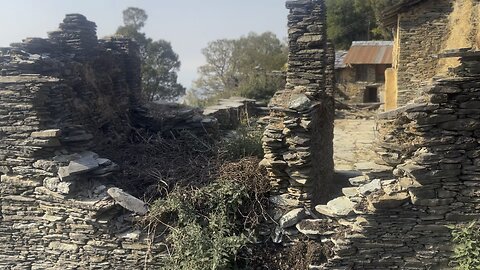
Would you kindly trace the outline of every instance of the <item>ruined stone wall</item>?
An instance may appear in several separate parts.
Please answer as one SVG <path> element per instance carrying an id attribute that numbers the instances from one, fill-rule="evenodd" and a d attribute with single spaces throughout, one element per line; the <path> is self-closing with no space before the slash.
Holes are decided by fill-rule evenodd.
<path id="1" fill-rule="evenodd" d="M 434 1 L 426 1 L 417 5 L 409 11 L 399 15 L 398 29 L 398 37 L 399 41 L 394 44 L 401 47 L 393 50 L 400 55 L 393 56 L 397 62 L 393 66 L 397 68 L 398 88 L 398 105 L 401 106 L 406 104 L 420 94 L 416 90 L 429 81 L 436 75 L 438 67 L 438 60 L 435 56 L 441 52 L 448 37 L 449 31 L 449 16 L 453 9 L 451 0 L 438 0 Z"/>
<path id="2" fill-rule="evenodd" d="M 149 255 L 151 250 L 157 249 L 145 232 L 135 225 L 141 214 L 145 214 L 146 210 L 143 202 L 115 188 L 115 179 L 111 174 L 118 168 L 115 163 L 92 152 L 99 148 L 122 144 L 129 135 L 132 115 L 139 101 L 140 91 L 140 63 L 137 46 L 128 39 L 114 38 L 106 40 L 97 40 L 95 26 L 82 15 L 72 14 L 66 17 L 58 31 L 51 32 L 48 39 L 33 38 L 0 50 L 0 167 L 1 171 L 0 192 L 0 269 L 139 269 L 155 263 Z M 131 201 L 127 204 L 115 203 L 121 197 Z"/>
<path id="3" fill-rule="evenodd" d="M 276 206 L 279 213 L 275 214 L 278 219 L 291 210 L 301 212 L 304 206 L 309 206 L 329 195 L 333 184 L 333 129 L 334 107 L 333 91 L 334 85 L 334 50 L 326 41 L 325 10 L 324 2 L 319 0 L 310 1 L 287 1 L 287 8 L 291 11 L 288 18 L 289 34 L 289 53 L 286 89 L 277 92 L 269 105 L 271 112 L 268 125 L 264 134 L 263 143 L 266 157 L 262 163 L 266 166 L 274 189 L 271 200 Z M 277 230 L 277 241 L 281 234 L 281 230 Z"/>
<path id="4" fill-rule="evenodd" d="M 378 145 L 380 154 L 384 162 L 391 167 L 392 177 L 379 176 L 377 172 L 372 172 L 368 175 L 350 179 L 352 186 L 343 189 L 344 197 L 340 197 L 315 208 L 323 217 L 317 223 L 329 224 L 326 230 L 319 230 L 324 242 L 332 241 L 334 256 L 318 269 L 453 269 L 451 262 L 452 251 L 451 226 L 466 224 L 480 217 L 480 209 L 478 204 L 480 196 L 479 172 L 478 168 L 480 147 L 479 141 L 480 113 L 480 72 L 477 68 L 480 62 L 480 53 L 470 53 L 461 57 L 461 65 L 452 76 L 438 79 L 425 89 L 421 97 L 415 103 L 380 115 L 378 123 L 379 127 Z M 387 172 L 389 167 L 382 166 Z"/>

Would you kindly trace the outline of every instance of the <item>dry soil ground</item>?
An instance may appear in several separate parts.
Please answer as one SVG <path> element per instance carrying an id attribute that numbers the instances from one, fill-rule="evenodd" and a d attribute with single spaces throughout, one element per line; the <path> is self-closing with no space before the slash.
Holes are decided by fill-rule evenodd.
<path id="1" fill-rule="evenodd" d="M 374 161 L 376 155 L 373 150 L 373 142 L 375 138 L 375 121 L 367 119 L 335 119 L 334 142 L 334 153 L 335 169 L 338 171 L 352 171 L 361 169 Z"/>

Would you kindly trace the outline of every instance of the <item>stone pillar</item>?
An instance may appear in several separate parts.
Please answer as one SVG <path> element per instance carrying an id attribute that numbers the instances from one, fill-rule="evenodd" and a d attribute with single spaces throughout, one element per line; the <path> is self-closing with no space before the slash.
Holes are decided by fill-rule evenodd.
<path id="1" fill-rule="evenodd" d="M 310 208 L 313 204 L 327 200 L 332 186 L 334 167 L 333 159 L 334 83 L 333 69 L 334 63 L 334 49 L 327 43 L 326 34 L 325 6 L 323 0 L 301 0 L 297 1 L 287 1 L 286 7 L 291 11 L 288 18 L 289 34 L 289 53 L 286 89 L 277 92 L 269 105 L 271 111 L 269 123 L 264 134 L 263 143 L 265 154 L 264 164 L 267 168 L 274 189 L 271 200 L 284 213 L 298 207 L 305 207 Z"/>

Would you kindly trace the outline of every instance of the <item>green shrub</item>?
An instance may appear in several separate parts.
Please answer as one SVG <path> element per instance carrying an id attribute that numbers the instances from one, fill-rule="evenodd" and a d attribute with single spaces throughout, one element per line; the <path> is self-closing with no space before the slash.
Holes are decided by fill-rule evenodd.
<path id="1" fill-rule="evenodd" d="M 247 243 L 251 233 L 257 224 L 264 221 L 265 216 L 263 212 L 268 201 L 264 195 L 269 189 L 268 179 L 258 169 L 258 159 L 250 158 L 235 162 L 227 163 L 220 167 L 216 180 L 200 188 L 186 187 L 178 187 L 168 194 L 166 198 L 157 200 L 152 206 L 148 219 L 155 224 L 165 228 L 167 233 L 166 241 L 170 255 L 166 257 L 162 269 L 173 270 L 202 270 L 235 269 L 236 256 Z"/>
<path id="2" fill-rule="evenodd" d="M 227 160 L 238 160 L 247 157 L 252 157 L 252 156 L 261 158 L 263 157 L 262 138 L 263 134 L 261 130 L 255 128 L 249 127 L 241 126 L 227 138 L 223 140 L 220 146 L 220 155 Z"/>
<path id="3" fill-rule="evenodd" d="M 467 270 L 480 269 L 480 226 L 475 222 L 474 222 L 467 226 L 454 228 L 453 233 L 453 240 L 455 244 L 454 255 L 453 260 L 456 265 L 458 270 Z"/>
<path id="4" fill-rule="evenodd" d="M 236 211 L 246 200 L 248 196 L 243 186 L 238 183 L 222 181 L 212 183 L 204 187 L 195 190 L 189 189 L 178 189 L 169 194 L 167 198 L 156 201 L 151 210 L 153 219 L 164 220 L 169 223 L 170 230 L 167 241 L 171 248 L 171 256 L 166 259 L 164 268 L 174 270 L 201 270 L 230 269 L 229 265 L 236 253 L 246 242 L 247 237 L 237 230 L 235 222 Z"/>

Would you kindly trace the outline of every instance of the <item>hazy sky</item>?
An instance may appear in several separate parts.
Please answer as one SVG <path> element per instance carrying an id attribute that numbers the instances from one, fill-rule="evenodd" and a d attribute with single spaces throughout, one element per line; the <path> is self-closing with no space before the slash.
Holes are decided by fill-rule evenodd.
<path id="1" fill-rule="evenodd" d="M 46 37 L 47 32 L 56 29 L 66 13 L 80 13 L 86 16 L 90 20 L 96 22 L 98 35 L 102 37 L 114 33 L 117 27 L 122 24 L 122 11 L 128 7 L 133 6 L 145 9 L 149 17 L 144 30 L 148 36 L 157 39 L 165 39 L 171 42 L 174 49 L 179 55 L 182 65 L 179 75 L 179 81 L 188 87 L 196 77 L 196 69 L 205 62 L 201 50 L 210 41 L 222 38 L 236 38 L 247 34 L 252 31 L 260 33 L 266 31 L 272 31 L 281 39 L 286 38 L 286 23 L 287 11 L 284 4 L 285 0 L 0 0 L 0 47 L 7 46 L 11 43 L 20 41 L 26 37 Z"/>

